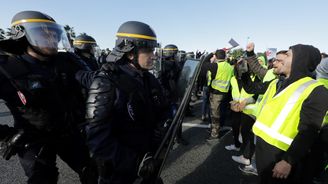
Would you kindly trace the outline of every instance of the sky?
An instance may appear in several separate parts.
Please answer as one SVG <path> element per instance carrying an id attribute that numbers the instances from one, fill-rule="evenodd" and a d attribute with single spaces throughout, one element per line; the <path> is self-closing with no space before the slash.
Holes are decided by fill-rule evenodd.
<path id="1" fill-rule="evenodd" d="M 188 0 L 167 0 L 163 1 L 149 0 L 94 0 L 90 1 L 82 0 L 12 0 L 1 3 L 0 11 L 0 28 L 5 29 L 9 27 L 13 16 L 20 11 L 31 10 L 43 12 L 54 18 L 58 24 L 72 26 L 77 34 L 84 32 L 95 38 L 101 49 L 114 48 L 116 31 L 122 23 L 133 20 L 143 22 L 151 26 L 156 33 L 158 42 L 163 46 L 174 43 L 181 50 L 189 51 L 204 50 L 211 52 L 219 48 L 228 47 L 228 41 L 232 38 L 239 43 L 241 48 L 245 48 L 247 42 L 254 42 L 256 52 L 263 52 L 268 48 L 287 49 L 294 44 L 309 44 L 318 48 L 323 52 L 328 52 L 328 1 L 324 0 L 276 0 L 272 1 L 262 0 Z"/>

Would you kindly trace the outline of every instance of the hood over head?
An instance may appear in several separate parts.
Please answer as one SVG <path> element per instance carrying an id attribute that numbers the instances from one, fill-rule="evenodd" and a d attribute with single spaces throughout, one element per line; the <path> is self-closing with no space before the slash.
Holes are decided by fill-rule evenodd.
<path id="1" fill-rule="evenodd" d="M 293 56 L 291 72 L 290 78 L 294 78 L 297 80 L 303 77 L 309 76 L 310 77 L 312 76 L 312 72 L 314 71 L 321 60 L 321 55 L 319 49 L 316 48 L 310 45 L 303 45 L 299 44 L 290 47 L 293 53 Z"/>
<path id="2" fill-rule="evenodd" d="M 292 50 L 293 58 L 292 57 L 291 72 L 289 78 L 287 78 L 282 82 L 278 92 L 282 90 L 288 86 L 290 84 L 304 77 L 312 77 L 313 75 L 313 71 L 315 70 L 321 59 L 321 55 L 319 49 L 310 45 L 306 45 L 299 44 L 292 46 L 289 48 Z"/>

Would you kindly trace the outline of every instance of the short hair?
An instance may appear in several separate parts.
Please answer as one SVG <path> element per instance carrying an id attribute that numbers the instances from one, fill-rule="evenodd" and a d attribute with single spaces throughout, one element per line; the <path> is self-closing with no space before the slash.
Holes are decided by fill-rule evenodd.
<path id="1" fill-rule="evenodd" d="M 217 58 L 218 59 L 225 59 L 226 57 L 226 52 L 222 49 L 218 49 L 217 51 L 216 49 L 215 55 Z"/>

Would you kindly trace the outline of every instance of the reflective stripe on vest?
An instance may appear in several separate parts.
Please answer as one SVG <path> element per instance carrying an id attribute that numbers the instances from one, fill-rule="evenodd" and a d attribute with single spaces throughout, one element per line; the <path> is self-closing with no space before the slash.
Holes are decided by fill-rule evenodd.
<path id="1" fill-rule="evenodd" d="M 260 106 L 262 105 L 260 105 L 263 98 L 263 95 L 258 95 L 257 102 L 256 100 L 255 107 L 253 112 L 253 116 L 257 117 L 259 113 L 260 109 L 261 111 Z M 262 82 L 267 82 L 272 80 L 278 77 L 273 73 L 273 68 L 269 70 L 266 73 L 266 74 L 263 79 Z"/>
<path id="2" fill-rule="evenodd" d="M 304 101 L 317 86 L 321 85 L 320 83 L 314 80 L 309 77 L 305 77 L 291 84 L 286 88 L 275 96 L 276 88 L 272 87 L 268 89 L 264 96 L 263 106 L 259 116 L 253 127 L 254 134 L 260 137 L 268 143 L 282 150 L 287 151 L 298 131 L 298 126 L 300 118 L 300 113 L 302 105 Z M 276 81 L 274 81 L 269 85 L 271 86 L 276 84 Z"/>
<path id="3" fill-rule="evenodd" d="M 221 62 L 218 62 L 217 64 L 218 66 L 215 78 L 212 80 L 210 84 L 212 88 L 221 92 L 228 92 L 230 85 L 230 80 L 233 75 L 233 68 L 230 64 L 225 61 Z"/>

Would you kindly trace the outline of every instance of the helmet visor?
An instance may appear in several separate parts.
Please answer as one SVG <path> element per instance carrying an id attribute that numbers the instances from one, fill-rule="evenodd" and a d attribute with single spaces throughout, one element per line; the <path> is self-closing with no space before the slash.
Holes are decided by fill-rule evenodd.
<path id="1" fill-rule="evenodd" d="M 31 45 L 39 50 L 44 54 L 49 55 L 56 53 L 60 50 L 63 51 L 72 51 L 72 49 L 66 33 L 63 27 L 55 23 L 47 22 L 35 22 L 31 23 L 24 23 L 22 24 L 25 29 L 26 33 L 26 37 L 28 41 Z"/>

